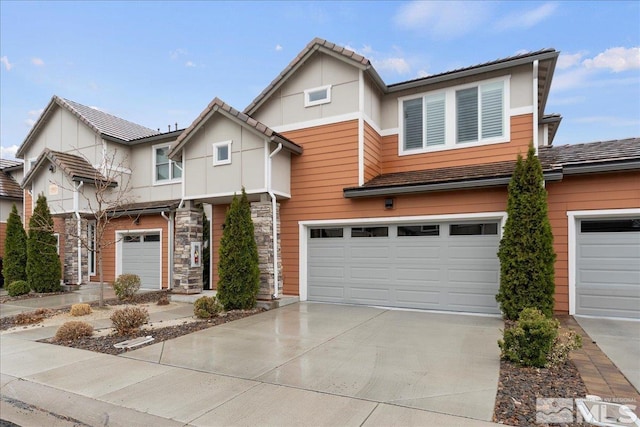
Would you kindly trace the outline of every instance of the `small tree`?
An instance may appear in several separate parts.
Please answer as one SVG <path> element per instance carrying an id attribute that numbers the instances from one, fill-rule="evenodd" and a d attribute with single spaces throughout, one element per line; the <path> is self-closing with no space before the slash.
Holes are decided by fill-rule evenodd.
<path id="1" fill-rule="evenodd" d="M 41 194 L 38 197 L 34 211 L 29 223 L 29 230 L 27 242 L 27 259 L 26 268 L 27 280 L 32 290 L 36 292 L 54 292 L 60 290 L 61 268 L 60 258 L 57 252 L 57 239 L 53 232 L 53 220 L 45 196 Z"/>
<path id="2" fill-rule="evenodd" d="M 254 227 L 251 217 L 250 205 L 243 188 L 240 200 L 234 195 L 231 205 L 226 214 L 225 225 L 220 243 L 218 268 L 219 278 L 217 290 L 217 298 L 222 303 L 226 310 L 235 309 L 249 309 L 255 306 L 260 284 L 260 275 L 257 246 L 254 235 Z"/>
<path id="3" fill-rule="evenodd" d="M 27 281 L 26 271 L 27 255 L 27 236 L 21 219 L 19 215 L 15 204 L 13 204 L 12 209 L 8 218 L 6 231 L 5 248 L 3 263 L 3 275 L 6 283 L 9 284 L 15 281 Z"/>
<path id="4" fill-rule="evenodd" d="M 509 185 L 507 211 L 508 215 L 498 253 L 501 266 L 500 277 L 500 288 L 496 298 L 506 319 L 515 320 L 523 309 L 529 307 L 539 309 L 547 318 L 553 315 L 555 283 L 554 274 L 555 253 L 553 249 L 553 236 L 548 216 L 547 193 L 543 185 L 542 167 L 531 145 L 525 161 L 520 154 L 517 160 L 516 167 Z"/>

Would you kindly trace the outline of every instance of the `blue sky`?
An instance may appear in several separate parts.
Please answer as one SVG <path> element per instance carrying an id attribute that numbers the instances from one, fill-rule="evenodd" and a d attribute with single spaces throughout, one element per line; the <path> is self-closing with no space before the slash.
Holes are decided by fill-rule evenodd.
<path id="1" fill-rule="evenodd" d="M 166 129 L 169 124 L 187 127 L 216 95 L 241 111 L 315 36 L 352 48 L 370 59 L 385 82 L 389 84 L 551 46 L 561 52 L 546 113 L 560 113 L 564 117 L 554 145 L 640 136 L 640 1 L 537 2 L 273 2 L 112 2 L 22 2 L 2 0 L 0 6 L 0 138 L 3 159 L 11 157 L 54 94 L 107 112 L 148 127 Z"/>

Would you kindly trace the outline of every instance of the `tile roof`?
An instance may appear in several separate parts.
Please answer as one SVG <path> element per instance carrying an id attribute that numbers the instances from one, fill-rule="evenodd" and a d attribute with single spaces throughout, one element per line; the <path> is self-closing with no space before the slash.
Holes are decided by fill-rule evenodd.
<path id="1" fill-rule="evenodd" d="M 4 159 L 0 159 L 0 170 L 2 170 L 16 167 L 24 165 L 22 161 Z"/>
<path id="2" fill-rule="evenodd" d="M 108 183 L 108 179 L 90 164 L 87 160 L 82 157 L 71 154 L 56 151 L 45 148 L 37 159 L 32 167 L 24 178 L 22 184 L 24 188 L 33 178 L 36 172 L 45 164 L 45 159 L 58 167 L 73 181 L 85 181 L 91 183 L 97 182 Z"/>
<path id="3" fill-rule="evenodd" d="M 160 132 L 126 120 L 104 112 L 94 108 L 86 106 L 70 100 L 53 96 L 57 101 L 77 116 L 86 122 L 98 132 L 104 135 L 111 136 L 126 141 L 159 134 Z"/>
<path id="4" fill-rule="evenodd" d="M 374 178 L 360 187 L 352 187 L 344 189 L 345 194 L 357 195 L 360 191 L 365 195 L 367 190 L 380 189 L 387 189 L 391 192 L 396 188 L 410 189 L 410 187 L 427 186 L 435 187 L 442 184 L 451 184 L 450 188 L 459 182 L 461 189 L 474 181 L 493 180 L 498 180 L 511 177 L 515 167 L 515 160 L 477 165 L 470 165 L 414 171 L 384 174 Z M 626 162 L 624 161 L 636 162 L 640 161 L 640 138 L 631 138 L 627 139 L 607 141 L 570 145 L 543 147 L 539 148 L 539 158 L 544 172 L 551 174 L 561 174 L 564 168 L 569 168 L 576 165 L 588 165 Z M 635 164 L 634 168 L 640 167 Z"/>
<path id="5" fill-rule="evenodd" d="M 223 111 L 230 116 L 247 125 L 266 137 L 271 139 L 275 142 L 282 142 L 284 147 L 297 154 L 302 154 L 302 147 L 271 129 L 267 126 L 246 114 L 235 109 L 217 97 L 216 96 L 209 104 L 183 133 L 178 137 L 169 154 L 170 157 L 175 156 L 194 132 L 199 128 L 200 124 L 212 113 L 219 110 Z"/>
<path id="6" fill-rule="evenodd" d="M 136 215 L 148 213 L 156 213 L 159 211 L 174 210 L 180 205 L 180 199 L 174 199 L 172 200 L 152 201 L 146 202 L 142 202 L 123 204 L 112 210 L 117 217 L 128 215 Z"/>
<path id="7" fill-rule="evenodd" d="M 4 171 L 0 171 L 0 198 L 5 198 L 19 200 L 23 200 L 23 190 L 13 177 Z"/>

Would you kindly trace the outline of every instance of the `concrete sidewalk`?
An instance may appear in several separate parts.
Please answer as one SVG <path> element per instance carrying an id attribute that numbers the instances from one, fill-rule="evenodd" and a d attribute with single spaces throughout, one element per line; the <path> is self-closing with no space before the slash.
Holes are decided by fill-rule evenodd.
<path id="1" fill-rule="evenodd" d="M 400 359 L 408 354 L 400 336 L 393 337 L 393 329 L 404 324 L 403 316 L 417 315 L 416 332 L 420 333 L 429 314 L 394 312 L 363 307 L 341 310 L 341 306 L 295 304 L 183 337 L 188 343 L 176 339 L 117 356 L 111 356 L 70 348 L 35 342 L 32 336 L 18 332 L 0 336 L 1 416 L 18 424 L 77 425 L 167 426 L 258 425 L 341 425 L 374 426 L 399 425 L 482 426 L 495 425 L 488 422 L 451 414 L 456 404 L 462 414 L 469 403 L 463 395 L 450 399 L 453 405 L 445 411 L 419 409 L 420 403 L 405 401 L 381 401 L 379 393 L 402 391 L 407 396 L 425 384 L 403 385 L 410 377 L 425 376 L 414 371 L 412 366 L 395 363 L 389 349 L 399 346 L 405 349 L 396 353 Z M 350 343 L 358 343 L 368 355 L 347 355 L 355 374 L 350 378 L 343 378 L 343 386 L 352 381 L 375 381 L 364 388 L 365 393 L 359 396 L 331 388 L 331 378 L 322 375 L 322 370 L 339 376 L 351 369 L 339 355 Z M 239 374 L 215 372 L 197 367 L 207 361 L 214 364 L 224 348 L 232 354 L 222 362 L 232 370 L 239 369 Z M 470 367 L 460 366 L 455 372 L 433 372 L 438 376 L 450 375 L 450 386 L 457 390 L 468 380 L 466 369 L 479 369 L 478 365 Z M 451 349 L 444 349 L 437 343 L 422 347 L 438 359 L 446 359 L 445 353 L 460 351 L 459 344 L 448 340 Z M 460 329 L 479 320 L 452 315 L 440 315 L 443 322 Z M 387 348 L 363 345 L 379 332 L 384 339 L 394 340 Z M 384 374 L 372 379 L 356 367 L 372 357 L 373 371 Z M 257 370 L 242 372 L 244 366 L 259 360 L 263 355 L 268 365 L 258 363 Z M 475 347 L 480 341 L 481 327 L 468 335 Z M 270 349 L 264 354 L 245 353 L 248 348 Z M 335 364 L 328 368 L 317 364 L 327 357 Z M 294 344 L 296 335 L 302 333 L 306 343 Z M 305 378 L 320 385 L 320 389 L 305 385 Z M 496 397 L 494 389 L 485 391 L 491 401 Z M 394 367 L 381 370 L 381 361 Z M 174 363 L 161 357 L 164 351 Z M 389 390 L 383 381 L 391 381 Z M 339 356 L 325 354 L 330 350 Z M 305 373 L 304 365 L 312 369 Z"/>

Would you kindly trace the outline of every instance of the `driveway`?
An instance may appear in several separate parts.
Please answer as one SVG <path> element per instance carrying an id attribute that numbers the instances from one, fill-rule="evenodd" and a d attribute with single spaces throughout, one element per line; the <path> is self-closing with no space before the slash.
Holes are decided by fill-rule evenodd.
<path id="1" fill-rule="evenodd" d="M 243 424 L 268 423 L 268 414 L 283 410 L 295 418 L 295 413 L 321 410 L 304 397 L 319 392 L 329 402 L 339 396 L 355 398 L 362 404 L 381 405 L 391 422 L 400 422 L 392 415 L 394 408 L 407 407 L 482 420 L 491 420 L 499 375 L 499 350 L 497 344 L 503 324 L 500 318 L 379 309 L 371 307 L 310 303 L 298 303 L 127 353 L 123 357 L 209 373 L 250 381 L 259 384 L 209 412 L 196 423 Z M 339 408 L 340 424 L 347 424 L 349 414 L 357 418 L 360 407 Z M 255 402 L 260 402 L 267 409 L 257 410 Z"/>
<path id="2" fill-rule="evenodd" d="M 597 318 L 574 316 L 575 319 L 584 330 L 591 338 L 618 368 L 635 388 L 640 392 L 640 321 L 636 320 L 615 319 L 607 318 Z"/>

